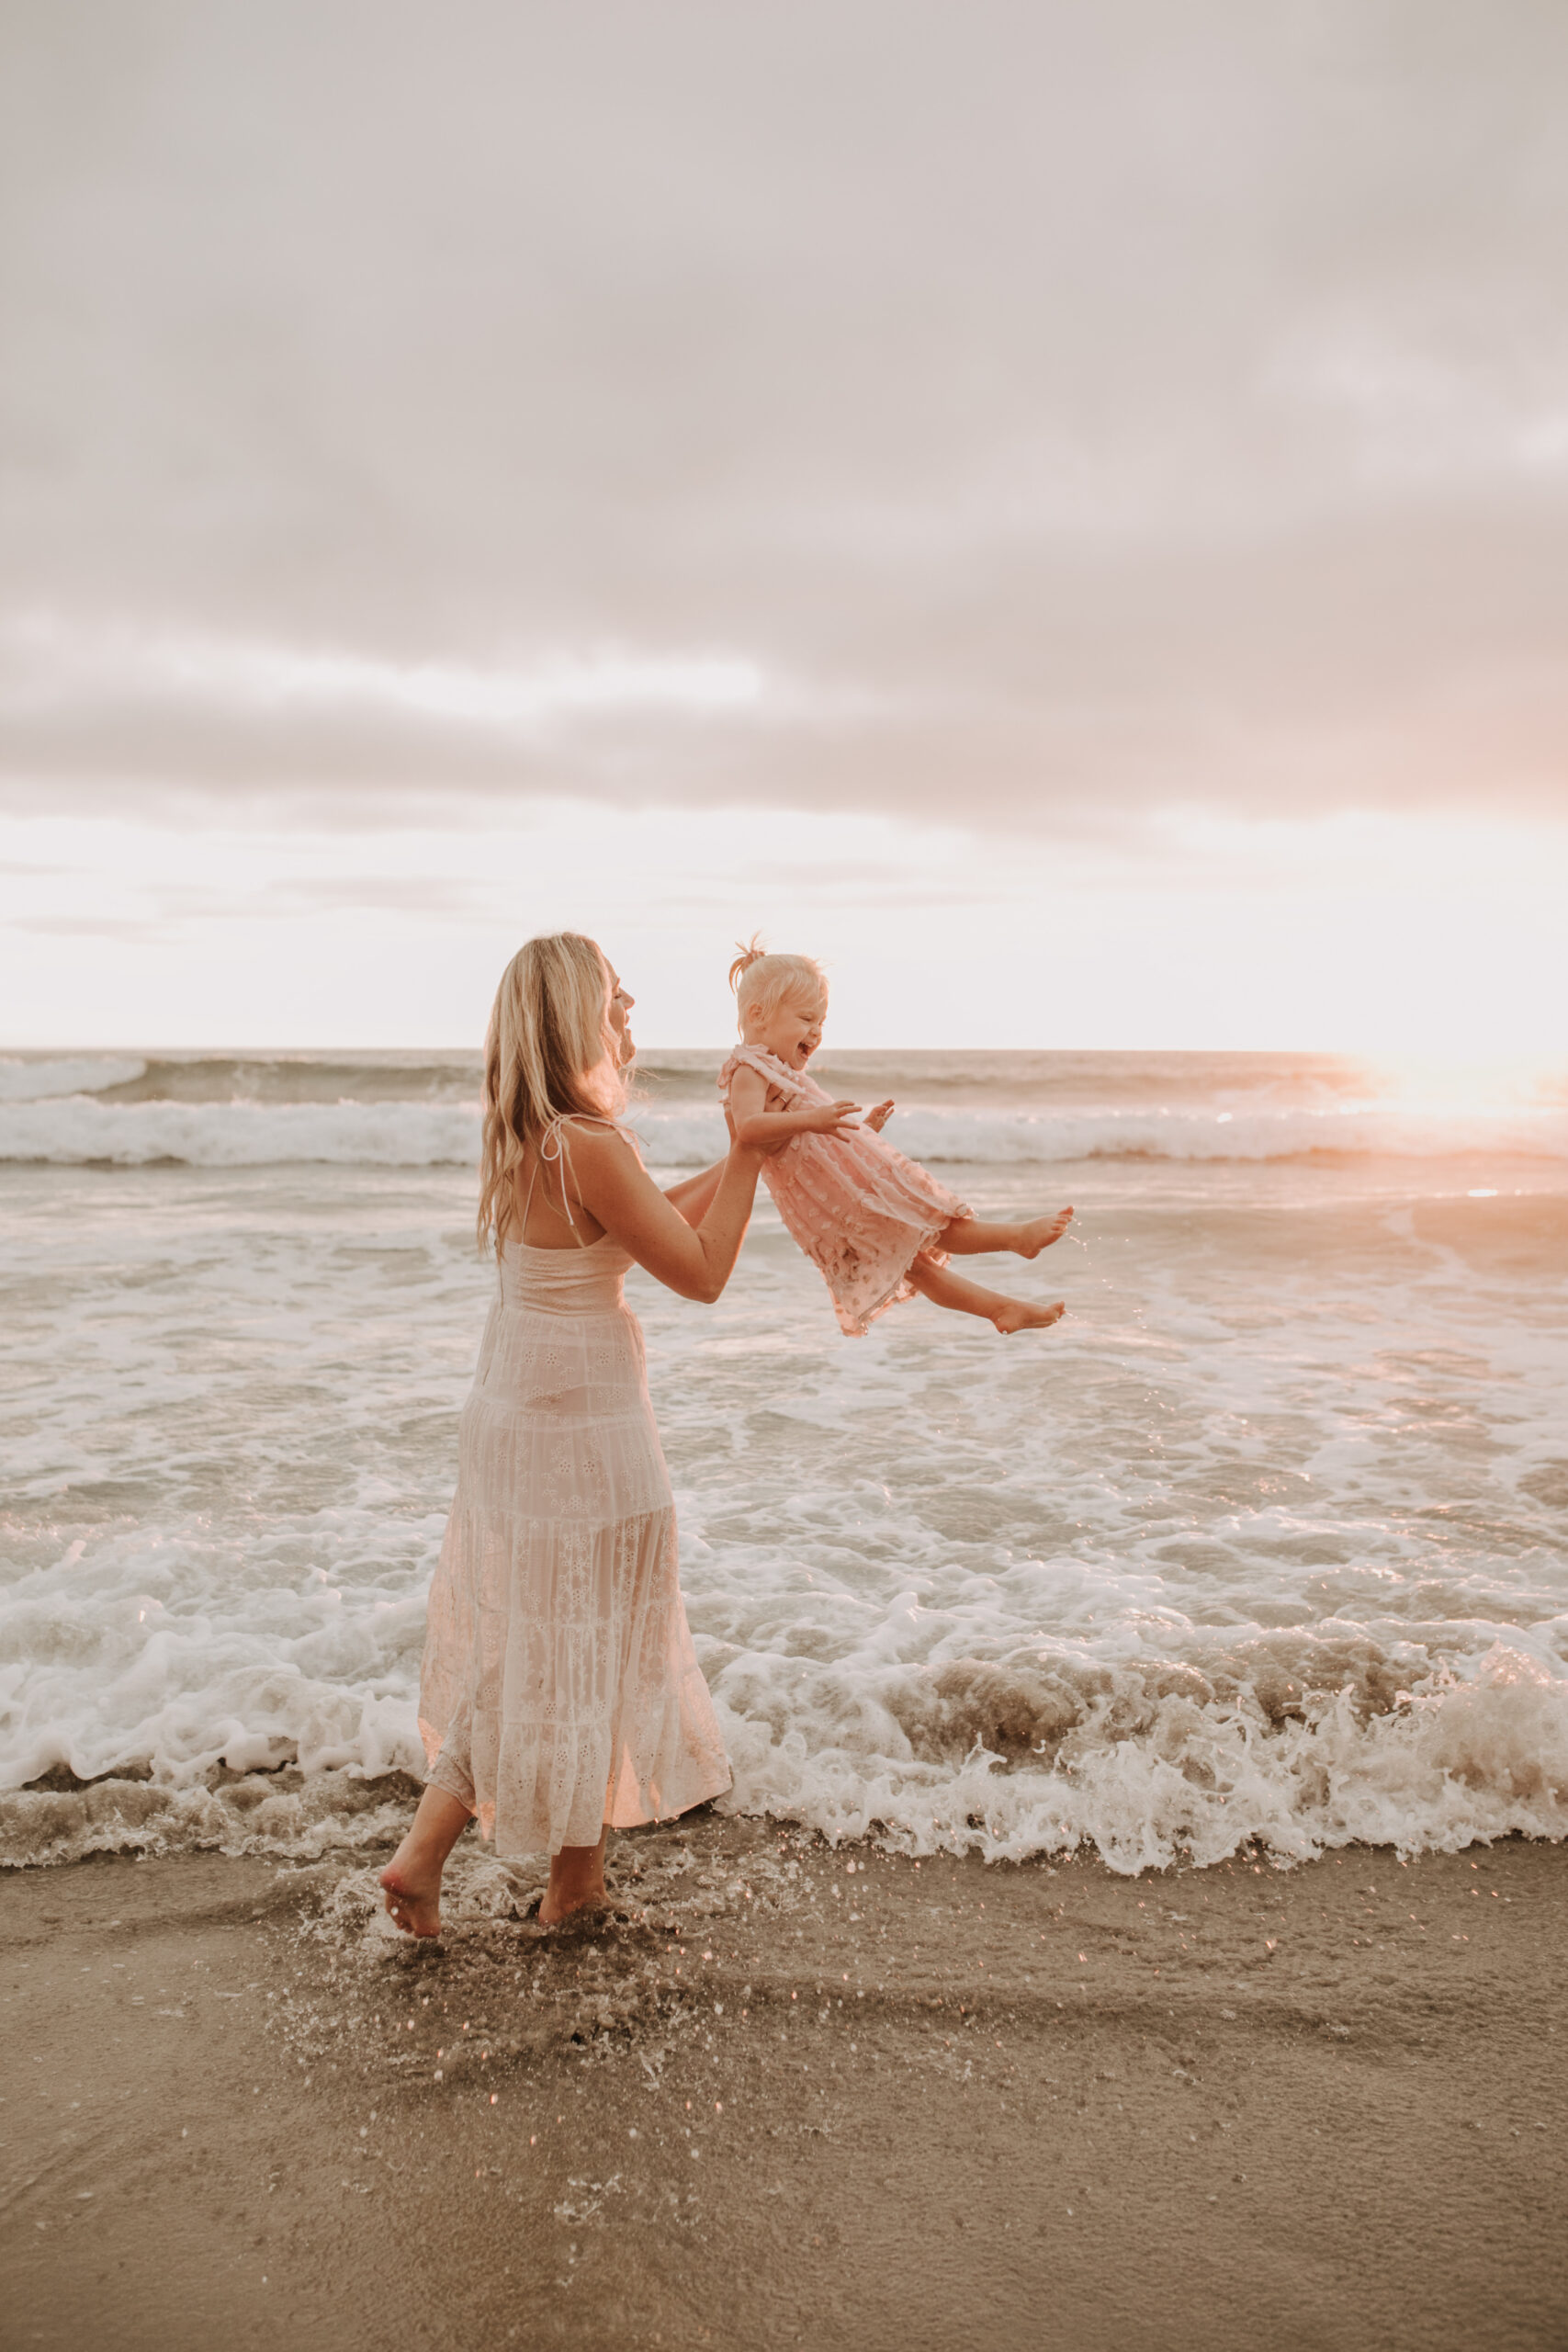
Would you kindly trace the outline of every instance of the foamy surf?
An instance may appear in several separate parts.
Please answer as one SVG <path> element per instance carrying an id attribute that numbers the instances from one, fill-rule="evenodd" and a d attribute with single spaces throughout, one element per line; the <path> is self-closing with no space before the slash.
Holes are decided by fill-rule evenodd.
<path id="1" fill-rule="evenodd" d="M 894 1755 L 770 1737 L 751 1711 L 726 1713 L 739 1809 L 804 1819 L 830 1838 L 878 1837 L 913 1853 L 973 1851 L 1013 1861 L 1089 1847 L 1119 1872 L 1213 1863 L 1252 1846 L 1288 1864 L 1358 1841 L 1443 1852 L 1513 1833 L 1561 1838 L 1568 1828 L 1568 1680 L 1533 1659 L 1496 1645 L 1462 1679 L 1450 1663 L 1427 1672 L 1389 1709 L 1369 1709 L 1364 1687 L 1298 1688 L 1286 1715 L 1276 1718 L 1268 1689 L 1241 1679 L 1221 1698 L 1200 1668 L 1105 1669 L 1081 1677 L 1043 1675 L 1021 1681 L 972 1661 L 883 1689 L 875 1702 L 896 1724 L 915 1726 Z M 967 1731 L 974 1742 L 959 1761 L 952 1752 Z"/>
<path id="2" fill-rule="evenodd" d="M 1568 1204 L 1551 1159 L 1331 1159 L 1211 1161 L 1132 1157 L 1077 1165 L 1073 1233 L 1033 1268 L 996 1261 L 993 1279 L 1069 1303 L 1069 1319 L 1043 1341 L 1010 1342 L 921 1306 L 897 1311 L 863 1343 L 840 1339 L 820 1284 L 763 1206 L 727 1297 L 708 1312 L 633 1280 L 681 1513 L 688 1609 L 736 1769 L 731 1805 L 908 1848 L 1017 1857 L 1089 1846 L 1119 1870 L 1207 1862 L 1256 1844 L 1285 1862 L 1364 1838 L 1415 1851 L 1514 1833 L 1562 1837 L 1568 1777 Z M 144 1064 L 101 1096 L 35 1097 L 6 1114 L 186 1121 L 185 1136 L 325 1122 L 345 1159 L 7 1168 L 2 1283 L 12 1393 L 0 1590 L 0 1855 L 12 1863 L 108 1850 L 362 1851 L 387 1835 L 422 1763 L 413 1723 L 424 1595 L 451 1491 L 455 1429 L 493 1277 L 471 1250 L 472 1063 L 410 1058 L 351 1064 Z M 991 1106 L 972 1066 L 901 1069 L 954 1122 L 1090 1117 L 1102 1134 L 1156 1114 L 1123 1099 L 1158 1079 L 1117 1066 L 1088 1108 L 1021 1102 L 1016 1069 Z M 1058 1202 L 1055 1180 L 998 1157 L 964 1183 L 998 1214 Z M 675 1099 L 640 1117 L 708 1119 L 706 1063 L 670 1074 Z M 1167 1073 L 1176 1112 L 1217 1121 L 1218 1071 Z M 1307 1101 L 1253 1104 L 1258 1117 L 1325 1112 L 1321 1072 Z M 462 1160 L 435 1151 L 448 1125 L 464 1138 Z M 431 1157 L 400 1157 L 422 1120 Z"/>
<path id="3" fill-rule="evenodd" d="M 1366 1689 L 1303 1689 L 1280 1718 L 1262 1688 L 1242 1680 L 1220 1699 L 1191 1667 L 1055 1677 L 1011 1677 L 971 1659 L 857 1690 L 822 1723 L 773 1729 L 747 1677 L 719 1677 L 716 1697 L 737 1782 L 718 1809 L 797 1820 L 835 1841 L 870 1837 L 906 1853 L 978 1853 L 994 1861 L 1092 1849 L 1119 1873 L 1209 1864 L 1252 1848 L 1287 1866 L 1353 1843 L 1447 1854 L 1497 1837 L 1563 1837 L 1568 1830 L 1568 1680 L 1499 1643 L 1463 1674 L 1438 1667 L 1389 1708 L 1367 1708 Z M 110 1771 L 88 1788 L 33 1788 L 0 1794 L 0 1861 L 73 1860 L 93 1851 L 271 1853 L 296 1860 L 383 1842 L 406 1817 L 421 1760 L 405 1705 L 346 1704 L 337 1689 L 293 1689 L 302 1730 L 296 1770 L 276 1676 L 260 1705 L 240 1706 L 229 1743 L 209 1713 L 227 1763 L 195 1758 L 176 1707 L 163 1757 L 133 1779 Z"/>
<path id="4" fill-rule="evenodd" d="M 1281 1709 L 1286 1657 L 1262 1683 L 1235 1679 L 1222 1696 L 1200 1668 L 1177 1665 L 1016 1674 L 972 1660 L 851 1684 L 841 1672 L 783 1728 L 758 1671 L 720 1672 L 715 1690 L 736 1781 L 719 1809 L 800 1821 L 834 1841 L 869 1837 L 907 1853 L 968 1852 L 1010 1861 L 1092 1849 L 1117 1872 L 1212 1864 L 1249 1848 L 1288 1865 L 1355 1842 L 1443 1852 L 1515 1834 L 1560 1839 L 1568 1830 L 1568 1679 L 1536 1658 L 1495 1644 L 1479 1658 L 1432 1666 L 1391 1704 L 1373 1702 L 1371 1690 L 1411 1664 L 1360 1638 L 1362 1680 L 1316 1690 L 1303 1679 Z M 190 1711 L 168 1703 L 126 1744 L 154 1751 L 134 1780 L 110 1770 L 86 1788 L 38 1787 L 0 1794 L 0 1862 L 66 1860 L 96 1851 L 217 1850 L 298 1859 L 382 1842 L 405 1814 L 422 1762 L 405 1702 L 278 1674 L 275 1668 L 250 1702 L 231 1680 L 228 1740 L 220 1705 L 205 1710 L 206 1741 L 193 1740 Z M 102 1734 L 76 1749 L 79 1764 L 102 1758 Z"/>
<path id="5" fill-rule="evenodd" d="M 943 1111 L 916 1103 L 897 1113 L 888 1136 L 910 1158 L 935 1165 L 1046 1166 L 1110 1159 L 1264 1162 L 1325 1157 L 1568 1160 L 1568 1113 L 1547 1107 L 1466 1113 L 1344 1105 L 1244 1111 L 1165 1108 L 1148 1112 Z M 68 1166 L 182 1166 L 216 1169 L 318 1163 L 412 1168 L 478 1166 L 480 1113 L 477 1102 L 263 1103 L 152 1101 L 107 1103 L 86 1095 L 0 1102 L 0 1159 Z M 665 1113 L 639 1102 L 629 1119 L 651 1165 L 674 1169 L 709 1165 L 727 1147 L 722 1117 L 716 1107 Z"/>
<path id="6" fill-rule="evenodd" d="M 899 1103 L 890 1135 L 911 1157 L 938 1164 L 1021 1167 L 1111 1159 L 1264 1163 L 1313 1158 L 1512 1159 L 1568 1161 L 1568 1083 L 1559 1072 L 1517 1073 L 1479 1091 L 1413 1087 L 1407 1076 L 1318 1057 L 826 1055 L 818 1067 L 829 1086 L 868 1102 L 891 1093 Z M 184 1166 L 210 1169 L 304 1165 L 473 1168 L 479 1153 L 479 1067 L 476 1056 L 379 1054 L 351 1056 L 15 1057 L 0 1060 L 0 1161 L 72 1166 Z M 652 1164 L 675 1169 L 709 1163 L 726 1145 L 715 1080 L 721 1056 L 694 1052 L 645 1057 L 629 1114 Z"/>
<path id="7" fill-rule="evenodd" d="M 314 1163 L 386 1167 L 478 1166 L 479 1115 L 478 1104 L 282 1103 L 147 1102 L 112 1105 L 82 1097 L 43 1102 L 14 1102 L 0 1108 L 0 1159 L 65 1166 L 145 1167 L 165 1164 L 207 1169 L 254 1168 Z"/>

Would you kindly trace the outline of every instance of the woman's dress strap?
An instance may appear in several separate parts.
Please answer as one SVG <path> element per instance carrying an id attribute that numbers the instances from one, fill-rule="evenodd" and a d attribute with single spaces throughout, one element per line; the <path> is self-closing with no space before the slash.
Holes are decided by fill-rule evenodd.
<path id="1" fill-rule="evenodd" d="M 559 1170 L 562 1209 L 577 1247 L 591 1248 L 579 1232 L 572 1215 L 567 1182 L 570 1166 L 567 1129 L 573 1117 L 615 1128 L 616 1122 L 584 1114 L 562 1113 L 555 1114 L 545 1125 L 539 1137 L 519 1232 L 525 1244 L 528 1212 L 540 1166 L 552 1161 Z"/>

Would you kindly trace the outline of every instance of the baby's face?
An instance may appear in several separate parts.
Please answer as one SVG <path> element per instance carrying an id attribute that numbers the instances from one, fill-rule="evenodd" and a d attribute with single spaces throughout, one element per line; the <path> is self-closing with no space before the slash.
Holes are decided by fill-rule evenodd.
<path id="1" fill-rule="evenodd" d="M 825 1001 L 804 1003 L 785 1001 L 770 1014 L 747 1026 L 747 1040 L 796 1069 L 802 1069 L 820 1044 L 827 1007 Z"/>

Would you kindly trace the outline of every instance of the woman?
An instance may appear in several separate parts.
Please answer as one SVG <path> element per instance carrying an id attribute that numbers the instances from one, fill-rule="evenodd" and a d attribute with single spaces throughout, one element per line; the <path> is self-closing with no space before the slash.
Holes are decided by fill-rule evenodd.
<path id="1" fill-rule="evenodd" d="M 569 933 L 527 942 L 502 976 L 487 1035 L 479 1231 L 496 1250 L 500 1282 L 459 1430 L 458 1487 L 431 1592 L 421 1684 L 420 1725 L 431 1770 L 412 1826 L 380 1880 L 390 1917 L 416 1937 L 438 1934 L 442 1867 L 470 1816 L 502 1854 L 549 1853 L 549 1881 L 537 1916 L 547 1926 L 604 1898 L 604 1830 L 676 1815 L 728 1788 L 730 1770 L 681 1600 L 671 1490 L 649 1400 L 641 1330 L 622 1299 L 624 1271 L 634 1261 L 680 1295 L 710 1303 L 719 1297 L 739 1255 L 764 1154 L 733 1144 L 725 1161 L 663 1193 L 652 1183 L 623 1127 L 632 1000 L 592 940 Z"/>

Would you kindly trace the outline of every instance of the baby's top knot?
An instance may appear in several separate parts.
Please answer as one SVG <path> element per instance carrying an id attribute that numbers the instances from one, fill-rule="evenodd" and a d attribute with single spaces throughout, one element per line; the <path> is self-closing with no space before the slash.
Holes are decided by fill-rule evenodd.
<path id="1" fill-rule="evenodd" d="M 738 1013 L 743 1022 L 750 1012 L 765 1017 L 783 1002 L 826 1011 L 828 997 L 827 977 L 818 962 L 796 954 L 766 952 L 755 934 L 750 945 L 741 949 L 729 969 L 729 982 L 737 997 Z"/>
<path id="2" fill-rule="evenodd" d="M 729 969 L 728 981 L 733 992 L 738 992 L 740 980 L 747 971 L 765 956 L 766 951 L 760 940 L 759 934 L 754 933 L 749 944 L 737 944 L 739 952 Z"/>

